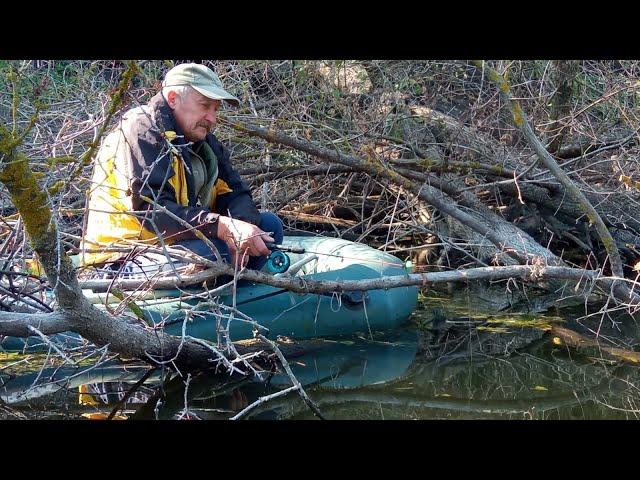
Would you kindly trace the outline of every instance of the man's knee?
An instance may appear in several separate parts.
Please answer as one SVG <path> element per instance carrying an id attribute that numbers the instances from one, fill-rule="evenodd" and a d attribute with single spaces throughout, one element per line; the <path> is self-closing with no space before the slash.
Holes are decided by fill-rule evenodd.
<path id="1" fill-rule="evenodd" d="M 271 212 L 261 212 L 260 215 L 261 218 L 259 228 L 266 232 L 272 232 L 274 239 L 277 243 L 281 243 L 283 238 L 283 224 L 278 216 Z"/>

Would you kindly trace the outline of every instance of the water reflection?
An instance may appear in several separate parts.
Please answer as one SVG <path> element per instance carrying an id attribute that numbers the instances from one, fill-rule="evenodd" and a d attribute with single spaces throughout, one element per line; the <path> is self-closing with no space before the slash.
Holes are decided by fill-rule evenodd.
<path id="1" fill-rule="evenodd" d="M 331 419 L 559 419 L 636 418 L 640 412 L 640 370 L 633 364 L 621 362 L 593 349 L 579 351 L 554 343 L 552 336 L 539 330 L 528 336 L 520 331 L 476 331 L 468 334 L 464 342 L 452 342 L 453 351 L 443 350 L 441 331 L 436 344 L 411 327 L 392 333 L 322 341 L 310 352 L 290 360 L 291 369 L 325 416 Z M 32 356 L 30 371 L 19 359 L 0 356 L 0 416 L 11 419 L 23 414 L 30 418 L 104 418 L 109 417 L 135 419 L 228 419 L 261 397 L 291 386 L 288 376 L 276 374 L 266 384 L 245 380 L 224 383 L 207 375 L 185 378 L 167 371 L 149 369 L 145 365 L 112 360 L 99 367 L 49 367 L 41 370 L 45 357 Z M 310 419 L 315 418 L 296 392 L 256 407 L 246 417 L 252 419 Z M 512 345 L 511 338 L 529 338 L 528 344 Z M 626 332 L 625 341 L 637 336 L 635 332 Z M 615 332 L 606 332 L 602 332 L 613 338 Z M 464 325 L 458 320 L 451 325 Z M 431 312 L 422 312 L 426 319 Z M 508 343 L 512 348 L 501 348 Z"/>

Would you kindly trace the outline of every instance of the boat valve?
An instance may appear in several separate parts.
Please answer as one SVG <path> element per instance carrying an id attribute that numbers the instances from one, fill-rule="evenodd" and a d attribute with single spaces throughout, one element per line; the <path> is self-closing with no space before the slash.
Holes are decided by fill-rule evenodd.
<path id="1" fill-rule="evenodd" d="M 364 303 L 369 300 L 369 296 L 368 292 L 364 291 L 343 291 L 340 295 L 342 302 L 348 307 L 352 308 L 359 307 L 363 307 Z"/>

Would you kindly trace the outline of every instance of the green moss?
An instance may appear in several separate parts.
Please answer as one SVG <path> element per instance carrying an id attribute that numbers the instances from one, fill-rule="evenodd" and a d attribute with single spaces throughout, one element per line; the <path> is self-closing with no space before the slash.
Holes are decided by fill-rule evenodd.
<path id="1" fill-rule="evenodd" d="M 519 104 L 518 103 L 514 103 L 513 108 L 513 116 L 515 124 L 521 129 L 524 125 L 524 115 L 522 110 Z"/>
<path id="2" fill-rule="evenodd" d="M 440 163 L 436 160 L 426 158 L 424 159 L 420 159 L 417 163 L 417 165 L 424 167 L 426 169 L 430 169 L 430 168 L 439 164 Z"/>
<path id="3" fill-rule="evenodd" d="M 486 323 L 493 325 L 499 325 L 504 328 L 533 328 L 547 331 L 551 329 L 552 323 L 556 323 L 562 321 L 562 319 L 558 317 L 535 317 L 522 315 L 524 316 L 514 316 L 496 317 L 488 319 Z"/>
<path id="4" fill-rule="evenodd" d="M 387 170 L 384 166 L 380 161 L 380 160 L 375 157 L 369 155 L 364 157 L 363 158 L 364 162 L 374 168 L 374 169 L 377 174 L 381 174 L 385 172 Z M 402 178 L 399 175 L 395 174 L 398 178 Z"/>
<path id="5" fill-rule="evenodd" d="M 51 157 L 45 158 L 45 162 L 49 165 L 51 166 L 55 166 L 59 164 L 64 164 L 73 163 L 77 160 L 76 159 L 75 157 L 68 156 L 64 156 L 62 157 Z"/>
<path id="6" fill-rule="evenodd" d="M 0 182 L 4 183 L 10 192 L 15 207 L 21 214 L 27 231 L 35 245 L 44 240 L 50 225 L 51 213 L 47 205 L 47 196 L 36 180 L 36 177 L 30 169 L 26 156 L 18 152 L 15 152 L 15 148 L 20 141 L 15 135 L 9 133 L 4 127 L 0 127 L 0 154 L 4 157 L 3 168 L 0 172 Z"/>
<path id="7" fill-rule="evenodd" d="M 607 236 L 603 236 L 603 238 L 601 238 L 601 240 L 607 252 L 613 252 L 616 247 L 612 237 Z"/>
<path id="8" fill-rule="evenodd" d="M 468 164 L 470 169 L 475 170 L 479 169 L 481 168 L 481 164 L 479 162 L 475 161 L 469 161 L 469 163 Z"/>
<path id="9" fill-rule="evenodd" d="M 10 156 L 11 152 L 21 143 L 21 139 L 9 131 L 4 127 L 0 124 L 0 154 L 7 156 Z"/>
<path id="10" fill-rule="evenodd" d="M 112 117 L 124 103 L 125 95 L 129 88 L 134 75 L 139 72 L 139 68 L 135 62 L 131 61 L 127 69 L 123 74 L 122 78 L 117 88 L 111 97 L 111 103 L 107 112 L 104 123 L 88 150 L 82 158 L 80 164 L 71 177 L 72 180 L 81 172 L 83 167 L 89 165 L 104 133 Z"/>
<path id="11" fill-rule="evenodd" d="M 61 180 L 55 183 L 55 184 L 48 188 L 48 191 L 50 195 L 54 195 L 58 193 L 63 186 L 64 188 L 64 186 L 66 182 Z"/>
<path id="12" fill-rule="evenodd" d="M 479 326 L 475 328 L 480 331 L 486 331 L 494 333 L 507 333 L 510 331 L 506 328 L 502 327 Z"/>
<path id="13" fill-rule="evenodd" d="M 22 154 L 18 153 L 14 155 L 15 160 L 5 164 L 4 168 L 0 173 L 0 181 L 5 184 L 10 192 L 15 207 L 21 213 L 26 229 L 35 245 L 44 239 L 49 229 L 52 214 L 47 206 L 47 196 L 36 180 L 28 165 L 27 158 Z"/>
<path id="14" fill-rule="evenodd" d="M 501 166 L 497 165 L 491 165 L 490 167 L 490 171 L 493 173 L 501 174 L 504 173 L 504 169 Z"/>

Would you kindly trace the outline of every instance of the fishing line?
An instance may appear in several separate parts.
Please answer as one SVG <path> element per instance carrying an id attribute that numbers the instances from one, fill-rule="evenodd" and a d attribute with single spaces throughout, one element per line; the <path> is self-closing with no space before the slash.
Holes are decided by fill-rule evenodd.
<path id="1" fill-rule="evenodd" d="M 307 253 L 312 254 L 329 256 L 361 262 L 405 268 L 407 267 L 407 262 L 403 263 L 394 263 L 381 260 L 369 260 L 337 254 L 326 253 L 314 251 L 298 247 L 286 247 L 286 246 L 269 242 L 265 242 L 265 244 L 270 250 L 298 254 L 303 254 Z"/>

